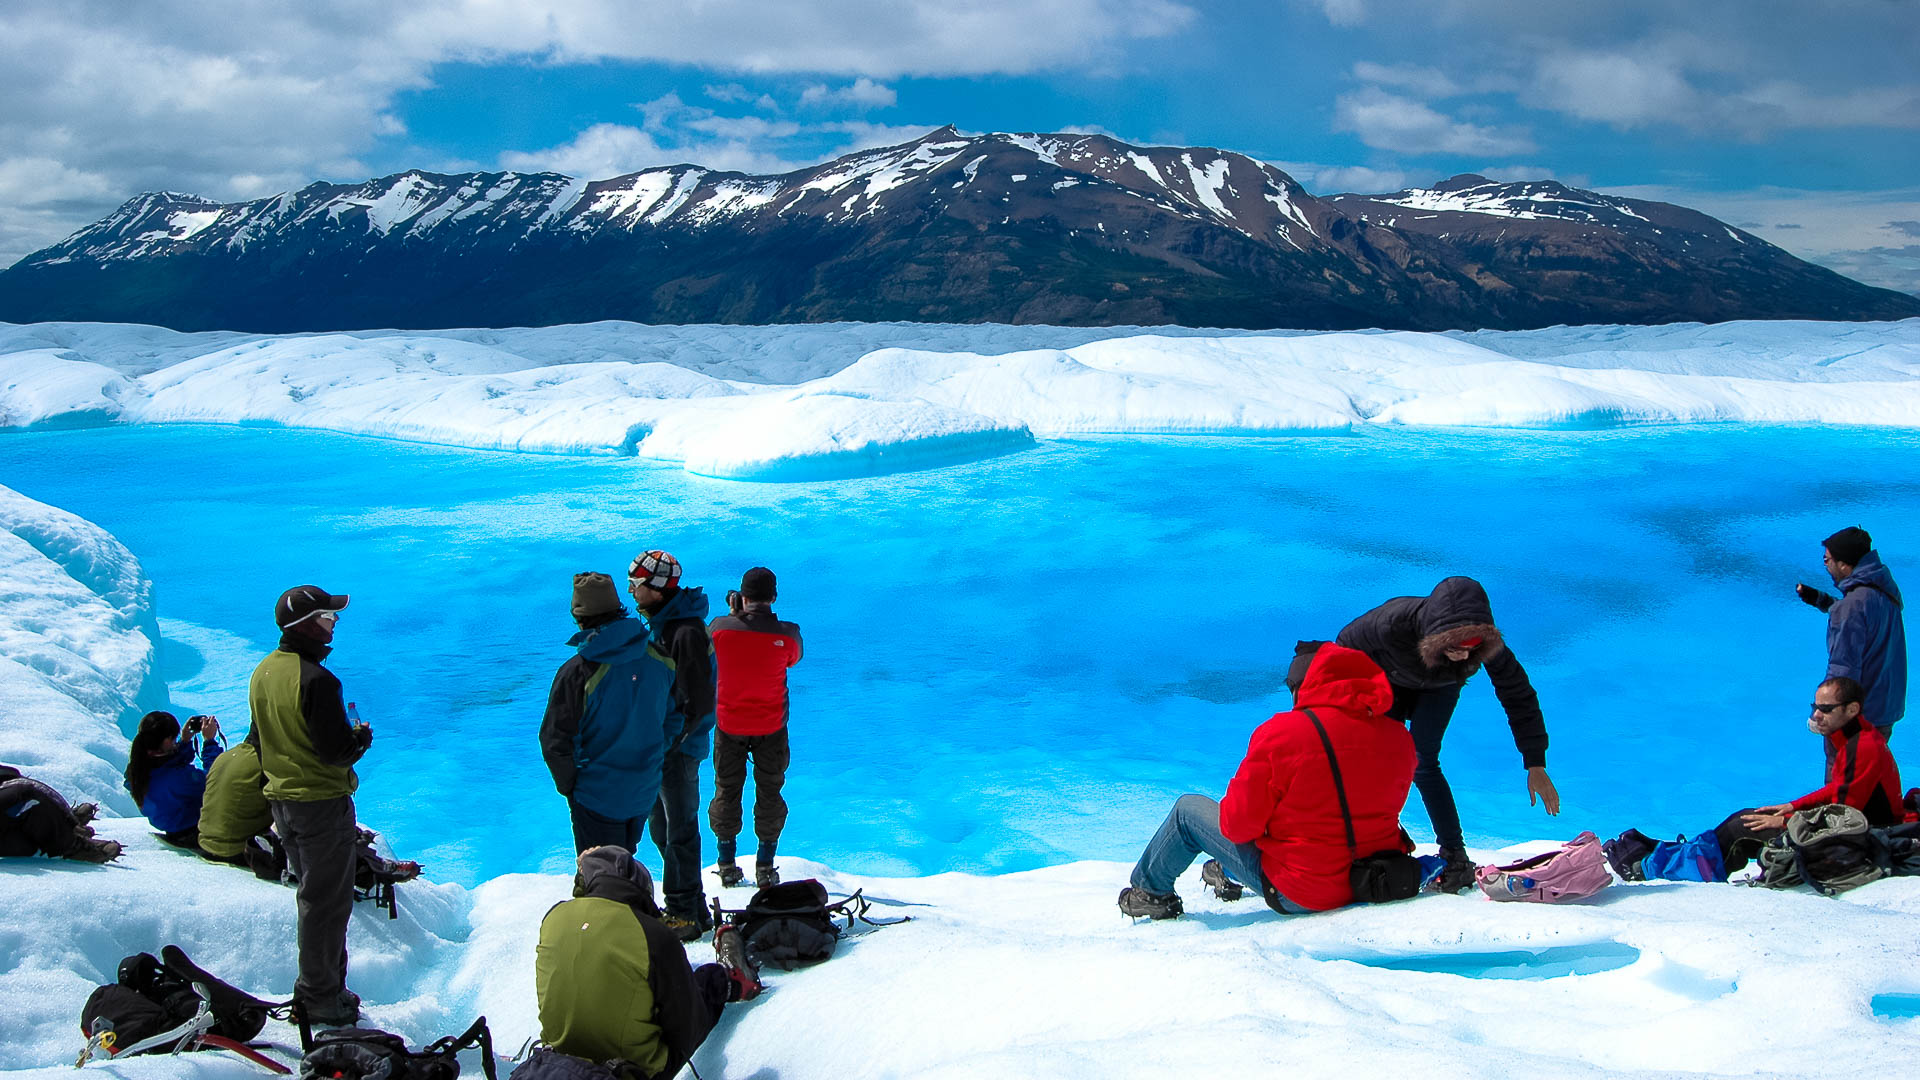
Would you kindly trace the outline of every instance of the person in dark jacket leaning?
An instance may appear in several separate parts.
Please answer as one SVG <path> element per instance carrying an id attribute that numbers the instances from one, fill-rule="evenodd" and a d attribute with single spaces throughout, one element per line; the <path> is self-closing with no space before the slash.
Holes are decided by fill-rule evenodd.
<path id="1" fill-rule="evenodd" d="M 742 824 L 742 798 L 750 757 L 755 787 L 754 825 L 758 842 L 754 886 L 764 888 L 779 882 L 775 860 L 778 842 L 789 811 L 781 793 L 790 759 L 787 671 L 802 658 L 803 646 L 798 625 L 780 620 L 770 607 L 777 598 L 777 579 L 770 569 L 756 566 L 744 573 L 739 591 L 728 593 L 729 614 L 715 619 L 709 627 L 718 672 L 713 764 L 715 792 L 708 811 L 718 850 L 717 859 L 721 884 L 730 888 L 745 879 L 736 862 L 736 843 Z"/>
<path id="2" fill-rule="evenodd" d="M 1825 592 L 1797 583 L 1795 592 L 1805 602 L 1828 614 L 1828 676 L 1852 678 L 1865 688 L 1864 716 L 1886 738 L 1904 714 L 1907 659 L 1900 591 L 1872 545 L 1870 534 L 1855 526 L 1834 533 L 1823 542 L 1825 567 L 1843 594 L 1838 600 Z"/>
<path id="3" fill-rule="evenodd" d="M 725 925 L 715 935 L 714 949 L 720 963 L 691 968 L 682 945 L 660 920 L 648 871 L 623 848 L 604 845 L 579 854 L 572 898 L 553 907 L 542 920 L 535 957 L 536 997 L 542 1040 L 550 1051 L 595 1063 L 622 1062 L 621 1080 L 663 1080 L 676 1076 L 713 1029 L 726 1003 L 754 998 L 762 988 L 747 960 L 738 930 Z M 515 1076 L 578 1075 L 560 1064 L 535 1057 L 515 1071 Z"/>
<path id="4" fill-rule="evenodd" d="M 358 785 L 353 766 L 371 746 L 372 732 L 367 724 L 349 725 L 340 681 L 320 663 L 330 654 L 337 620 L 350 599 L 307 584 L 285 591 L 275 605 L 275 620 L 282 633 L 279 647 L 255 668 L 248 688 L 252 727 L 247 741 L 258 751 L 273 821 L 297 880 L 299 970 L 294 997 L 311 1023 L 343 1026 L 357 1021 L 359 997 L 346 988 L 347 933 L 353 902 L 358 837 L 352 795 Z"/>
<path id="5" fill-rule="evenodd" d="M 1392 686 L 1394 699 L 1389 715 L 1408 724 L 1417 758 L 1414 782 L 1429 813 L 1446 866 L 1435 883 L 1441 891 L 1458 891 L 1472 885 L 1473 865 L 1464 848 L 1464 836 L 1454 798 L 1439 763 L 1442 742 L 1464 683 L 1485 665 L 1526 768 L 1530 801 L 1542 804 L 1549 815 L 1559 814 L 1559 796 L 1544 766 L 1548 739 L 1536 692 L 1495 624 L 1485 589 L 1471 577 L 1457 576 L 1442 580 L 1427 597 L 1396 597 L 1353 620 L 1334 638 L 1338 644 L 1365 652 L 1383 669 Z"/>
<path id="6" fill-rule="evenodd" d="M 540 733 L 541 750 L 559 793 L 568 798 L 575 853 L 610 843 L 631 850 L 638 844 L 644 820 L 656 803 L 665 748 L 664 725 L 673 669 L 662 653 L 651 645 L 647 628 L 621 605 L 613 579 L 605 573 L 585 572 L 574 575 L 571 612 L 580 630 L 568 641 L 578 652 L 561 666 L 552 685 Z"/>
<path id="7" fill-rule="evenodd" d="M 674 664 L 674 677 L 665 723 L 667 747 L 657 802 L 649 819 L 649 830 L 664 862 L 662 879 L 667 925 L 685 940 L 697 939 L 710 925 L 701 877 L 699 765 L 706 758 L 715 721 L 716 676 L 711 639 L 707 633 L 708 599 L 700 587 L 681 588 L 681 565 L 669 552 L 650 549 L 634 559 L 629 570 L 629 593 L 647 620 L 653 644 Z"/>

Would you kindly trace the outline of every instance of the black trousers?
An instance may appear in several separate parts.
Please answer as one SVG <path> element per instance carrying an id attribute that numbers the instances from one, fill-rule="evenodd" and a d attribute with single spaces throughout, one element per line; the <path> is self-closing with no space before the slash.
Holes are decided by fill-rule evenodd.
<path id="1" fill-rule="evenodd" d="M 1735 811 L 1713 830 L 1722 854 L 1725 868 L 1729 876 L 1745 867 L 1750 860 L 1756 857 L 1766 843 L 1783 833 L 1785 829 L 1754 829 L 1740 823 L 1743 816 L 1754 812 L 1752 808 Z"/>
<path id="2" fill-rule="evenodd" d="M 1458 702 L 1461 686 L 1426 690 L 1393 686 L 1394 701 L 1388 715 L 1408 723 L 1416 753 L 1415 786 L 1419 791 L 1441 848 L 1464 848 L 1463 828 L 1450 786 L 1441 770 L 1439 757 L 1444 736 Z"/>
<path id="3" fill-rule="evenodd" d="M 346 987 L 347 932 L 352 912 L 358 841 L 354 808 L 350 796 L 310 802 L 269 801 L 275 828 L 286 849 L 290 868 L 297 878 L 297 897 L 299 971 L 295 986 L 295 999 L 331 1010 Z"/>
<path id="4" fill-rule="evenodd" d="M 663 861 L 662 889 L 666 914 L 698 919 L 704 914 L 705 899 L 701 873 L 702 863 L 698 816 L 700 798 L 698 776 L 701 759 L 670 750 L 666 756 L 659 796 L 648 822 L 649 830 Z"/>
<path id="5" fill-rule="evenodd" d="M 569 797 L 568 802 L 573 833 L 575 855 L 599 846 L 618 846 L 637 856 L 637 847 L 644 825 L 642 818 L 616 819 L 603 816 L 585 807 Z"/>
<path id="6" fill-rule="evenodd" d="M 743 823 L 742 802 L 750 759 L 755 790 L 754 823 L 761 861 L 770 863 L 788 816 L 788 806 L 781 794 L 790 761 L 788 729 L 784 726 L 774 732 L 757 736 L 734 736 L 717 730 L 714 734 L 714 796 L 709 805 L 709 821 L 723 860 L 732 858 Z"/>

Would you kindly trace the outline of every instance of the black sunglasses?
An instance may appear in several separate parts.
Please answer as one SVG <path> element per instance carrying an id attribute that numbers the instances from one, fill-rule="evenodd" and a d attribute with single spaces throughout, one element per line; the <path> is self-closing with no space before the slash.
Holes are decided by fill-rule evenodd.
<path id="1" fill-rule="evenodd" d="M 1823 704 L 1815 703 L 1810 706 L 1814 711 L 1824 715 L 1830 713 L 1834 710 L 1841 707 L 1847 703 Z"/>

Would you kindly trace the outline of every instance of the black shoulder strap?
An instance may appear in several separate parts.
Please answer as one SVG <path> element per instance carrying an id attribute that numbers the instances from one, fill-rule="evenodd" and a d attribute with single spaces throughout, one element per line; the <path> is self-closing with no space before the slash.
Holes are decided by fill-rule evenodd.
<path id="1" fill-rule="evenodd" d="M 1311 708 L 1302 709 L 1312 722 L 1318 734 L 1329 764 L 1343 819 L 1350 858 L 1357 858 L 1357 841 L 1351 814 L 1338 761 L 1329 737 L 1322 723 Z"/>
<path id="2" fill-rule="evenodd" d="M 480 1049 L 483 1072 L 489 1080 L 496 1080 L 496 1074 L 490 1033 L 483 1015 L 462 1035 L 443 1037 L 425 1048 L 425 1055 L 452 1055 L 461 1049 L 476 1046 Z"/>

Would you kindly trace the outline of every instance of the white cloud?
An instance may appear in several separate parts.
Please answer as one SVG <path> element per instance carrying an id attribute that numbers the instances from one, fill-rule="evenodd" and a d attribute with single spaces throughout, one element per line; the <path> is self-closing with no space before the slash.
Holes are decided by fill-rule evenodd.
<path id="1" fill-rule="evenodd" d="M 810 85 L 803 90 L 799 100 L 800 106 L 821 108 L 848 107 L 860 109 L 884 108 L 896 105 L 897 95 L 893 89 L 863 76 L 845 87 L 831 88 L 823 84 Z"/>
<path id="2" fill-rule="evenodd" d="M 1415 174 L 1403 169 L 1348 165 L 1336 165 L 1275 160 L 1268 163 L 1290 175 L 1311 193 L 1321 196 L 1340 193 L 1357 193 L 1376 194 L 1401 190 L 1416 183 Z"/>
<path id="3" fill-rule="evenodd" d="M 1331 23 L 1341 26 L 1357 26 L 1366 19 L 1365 0 L 1318 0 L 1318 5 Z"/>
<path id="4" fill-rule="evenodd" d="M 1436 153 L 1495 155 L 1529 152 L 1535 148 L 1531 139 L 1521 132 L 1467 123 L 1447 116 L 1422 103 L 1372 86 L 1337 97 L 1333 130 L 1353 132 L 1366 144 L 1375 148 L 1415 154 Z"/>
<path id="5" fill-rule="evenodd" d="M 1382 86 L 1407 90 L 1427 98 L 1443 98 L 1455 96 L 1463 92 L 1459 84 L 1438 69 L 1413 65 L 1386 65 L 1368 61 L 1359 61 L 1353 67 L 1353 74 L 1356 79 Z"/>

